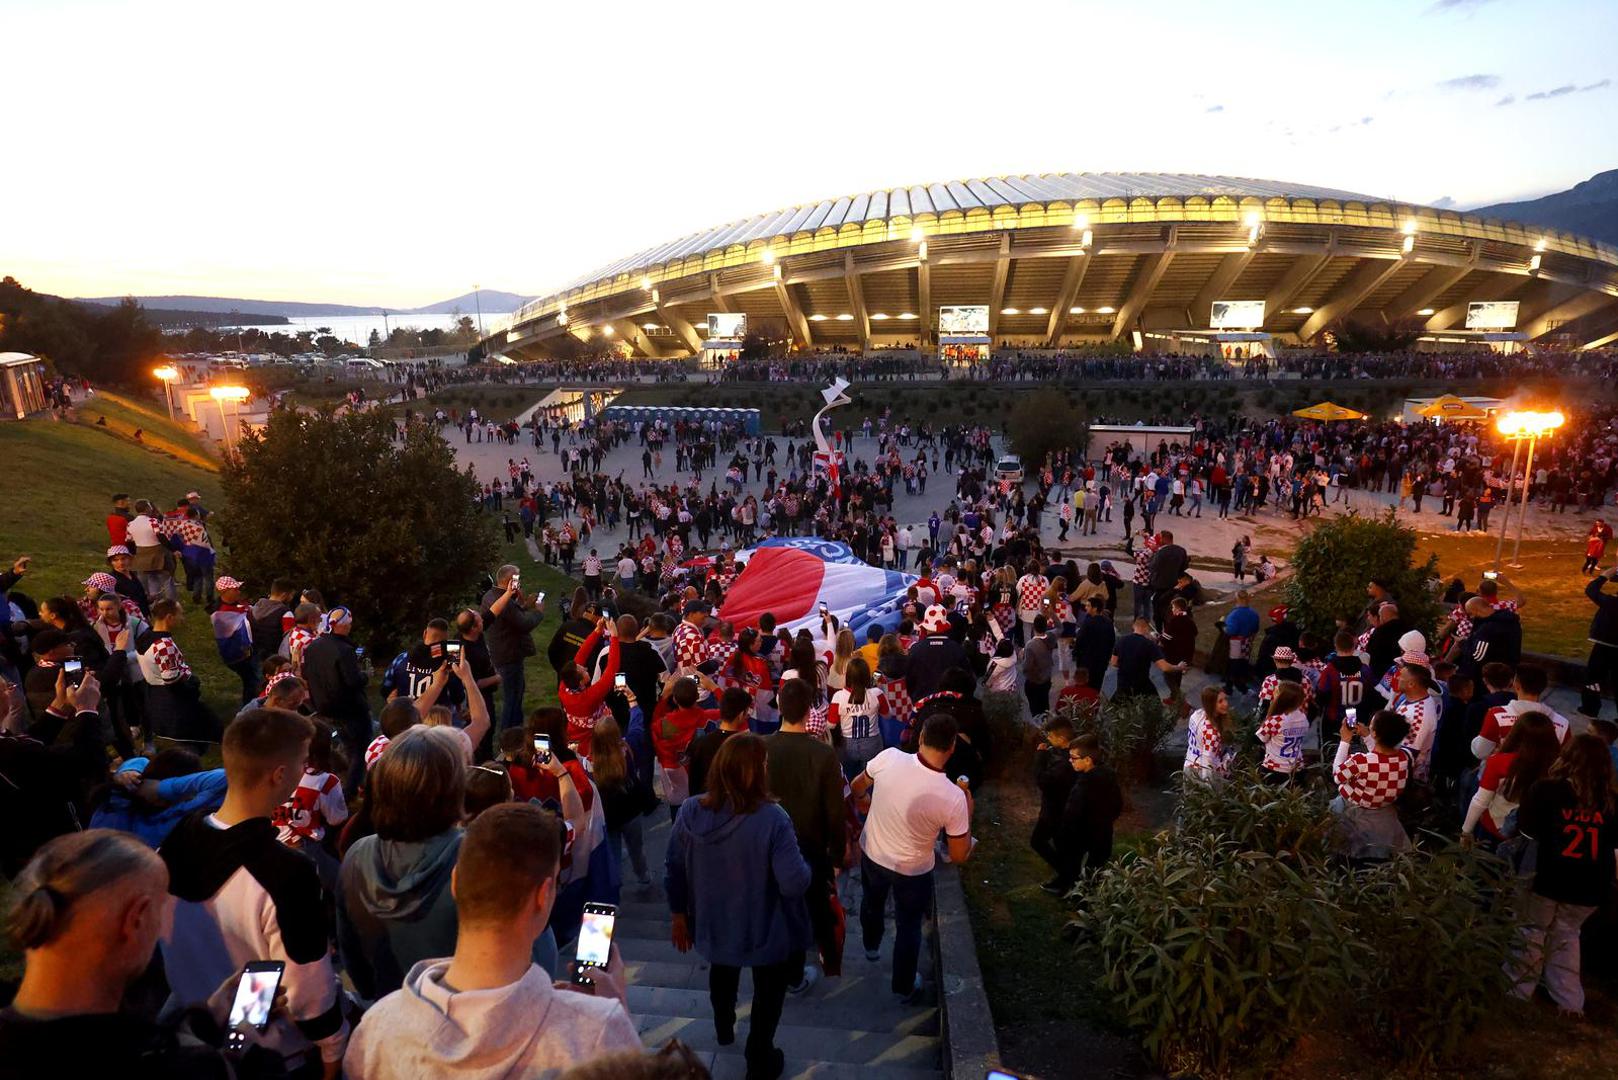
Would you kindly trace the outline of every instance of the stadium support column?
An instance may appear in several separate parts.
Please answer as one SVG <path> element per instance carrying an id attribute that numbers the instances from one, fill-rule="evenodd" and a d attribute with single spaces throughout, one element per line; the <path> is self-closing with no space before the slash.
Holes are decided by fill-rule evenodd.
<path id="1" fill-rule="evenodd" d="M 1059 294 L 1049 316 L 1046 337 L 1046 348 L 1053 348 L 1059 345 L 1063 329 L 1070 314 L 1070 310 L 1079 293 L 1088 268 L 1091 256 L 1088 252 L 1081 252 L 1070 259 L 1064 275 Z"/>
<path id="2" fill-rule="evenodd" d="M 699 356 L 702 351 L 702 339 L 690 323 L 678 315 L 665 305 L 659 292 L 654 291 L 653 299 L 660 318 L 664 324 L 674 331 L 693 356 Z"/>
<path id="3" fill-rule="evenodd" d="M 651 358 L 657 358 L 662 355 L 655 347 L 640 325 L 636 324 L 632 318 L 614 320 L 612 324 L 620 339 L 645 356 Z"/>
<path id="4" fill-rule="evenodd" d="M 1299 255 L 1265 297 L 1265 318 L 1267 322 L 1284 312 L 1293 300 L 1325 266 L 1331 257 L 1335 244 L 1335 240 L 1318 254 Z"/>
<path id="5" fill-rule="evenodd" d="M 1526 288 L 1533 280 L 1525 276 L 1496 274 L 1480 282 L 1478 287 L 1448 307 L 1439 310 L 1427 320 L 1424 329 L 1428 332 L 1448 330 L 1461 325 L 1464 321 L 1469 302 L 1476 301 L 1506 299 Z"/>
<path id="6" fill-rule="evenodd" d="M 860 272 L 852 252 L 846 252 L 844 263 L 845 285 L 853 307 L 862 353 L 869 351 L 870 339 L 870 322 L 863 294 Z"/>
<path id="7" fill-rule="evenodd" d="M 1403 259 L 1366 260 L 1352 271 L 1337 287 L 1334 295 L 1330 297 L 1308 317 L 1299 331 L 1299 341 L 1310 340 L 1335 319 L 1351 312 L 1378 287 L 1407 264 Z"/>
<path id="8" fill-rule="evenodd" d="M 933 350 L 933 323 L 930 281 L 930 263 L 924 258 L 918 263 L 917 274 L 917 292 L 919 309 L 917 313 L 919 324 L 919 344 L 923 352 Z"/>
<path id="9" fill-rule="evenodd" d="M 1475 254 L 1472 260 L 1458 266 L 1434 266 L 1416 282 L 1388 303 L 1383 312 L 1386 319 L 1391 322 L 1408 317 L 1428 305 L 1459 282 L 1475 268 L 1476 260 Z"/>
<path id="10" fill-rule="evenodd" d="M 1254 257 L 1255 252 L 1250 249 L 1225 255 L 1191 303 L 1189 314 L 1189 325 L 1194 328 L 1203 326 L 1210 316 L 1213 302 L 1224 298 Z"/>
<path id="11" fill-rule="evenodd" d="M 715 311 L 726 313 L 732 313 L 734 309 L 720 285 L 719 276 L 716 272 L 708 274 L 711 300 Z"/>
<path id="12" fill-rule="evenodd" d="M 1584 317 L 1618 302 L 1612 296 L 1595 292 L 1586 292 L 1570 298 L 1520 325 L 1519 329 L 1531 340 L 1535 340 L 1565 324 Z"/>
<path id="13" fill-rule="evenodd" d="M 792 295 L 790 287 L 783 278 L 779 262 L 776 267 L 777 275 L 774 281 L 775 293 L 792 333 L 800 348 L 812 348 L 813 340 L 808 322 Z"/>
<path id="14" fill-rule="evenodd" d="M 1173 260 L 1174 252 L 1169 249 L 1159 253 L 1146 256 L 1137 271 L 1134 283 L 1128 295 L 1115 315 L 1110 337 L 1115 341 L 1128 329 L 1141 312 Z"/>
<path id="15" fill-rule="evenodd" d="M 988 333 L 991 340 L 991 347 L 996 336 L 1008 278 L 1011 258 L 1011 237 L 1009 233 L 1001 233 L 998 252 L 995 260 L 989 301 L 988 320 Z"/>

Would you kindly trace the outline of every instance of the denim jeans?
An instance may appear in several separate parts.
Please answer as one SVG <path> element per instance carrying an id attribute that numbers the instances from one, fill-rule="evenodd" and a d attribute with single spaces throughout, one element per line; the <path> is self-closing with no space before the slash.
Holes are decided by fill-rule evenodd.
<path id="1" fill-rule="evenodd" d="M 922 924 L 931 906 L 934 886 L 932 871 L 918 875 L 899 874 L 881 866 L 862 853 L 861 870 L 863 889 L 860 916 L 864 948 L 868 951 L 877 950 L 884 936 L 886 901 L 891 890 L 895 909 L 895 936 L 891 987 L 896 994 L 907 995 L 913 992 L 919 959 Z"/>
<path id="2" fill-rule="evenodd" d="M 520 661 L 513 664 L 498 665 L 496 671 L 500 678 L 501 710 L 498 726 L 499 730 L 522 726 L 523 722 L 525 683 L 524 665 Z"/>

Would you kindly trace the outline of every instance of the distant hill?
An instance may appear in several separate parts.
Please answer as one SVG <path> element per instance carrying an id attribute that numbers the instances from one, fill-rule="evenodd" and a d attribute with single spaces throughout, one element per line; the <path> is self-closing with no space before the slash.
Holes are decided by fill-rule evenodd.
<path id="1" fill-rule="evenodd" d="M 156 308 L 146 307 L 144 313 L 151 324 L 163 329 L 187 329 L 198 327 L 210 328 L 241 325 L 248 326 L 289 325 L 290 321 L 286 316 L 248 311 L 230 313 L 174 308 Z M 74 301 L 78 303 L 96 303 L 91 301 Z"/>
<path id="2" fill-rule="evenodd" d="M 1611 244 L 1618 244 L 1618 168 L 1599 173 L 1568 190 L 1533 200 L 1479 207 L 1469 213 L 1545 226 L 1574 233 Z"/>
<path id="3" fill-rule="evenodd" d="M 388 314 L 449 314 L 457 309 L 468 314 L 475 312 L 480 301 L 484 313 L 504 313 L 516 310 L 528 297 L 497 290 L 483 290 L 476 296 L 471 293 L 423 306 L 410 308 L 388 308 L 327 303 L 275 301 L 240 298 L 181 295 L 155 296 L 135 296 L 136 300 L 149 312 L 178 311 L 231 315 L 223 322 L 249 324 L 283 321 L 287 318 L 304 318 L 324 316 L 369 316 L 385 310 Z M 79 302 L 111 306 L 118 304 L 125 297 L 78 298 Z M 274 315 L 282 318 L 265 320 L 260 315 Z"/>

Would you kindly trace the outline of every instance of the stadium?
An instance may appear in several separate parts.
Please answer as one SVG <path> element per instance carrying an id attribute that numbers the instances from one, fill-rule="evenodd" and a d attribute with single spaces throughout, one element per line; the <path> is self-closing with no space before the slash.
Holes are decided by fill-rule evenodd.
<path id="1" fill-rule="evenodd" d="M 612 344 L 625 356 L 718 359 L 733 355 L 749 334 L 798 349 L 864 352 L 909 347 L 964 363 L 985 358 L 997 349 L 1058 349 L 1122 342 L 1137 350 L 1247 357 L 1321 340 L 1342 319 L 1414 326 L 1422 348 L 1602 347 L 1618 341 L 1618 249 L 1573 234 L 1309 185 L 1220 176 L 1137 173 L 1068 173 L 977 179 L 874 191 L 748 217 L 629 255 L 525 305 L 483 342 L 488 354 L 517 361 L 555 356 L 565 337 Z"/>

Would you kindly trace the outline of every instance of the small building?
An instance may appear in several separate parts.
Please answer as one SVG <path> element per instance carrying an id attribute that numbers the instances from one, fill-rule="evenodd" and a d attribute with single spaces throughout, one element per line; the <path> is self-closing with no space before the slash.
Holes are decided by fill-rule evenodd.
<path id="1" fill-rule="evenodd" d="M 22 419 L 32 413 L 43 411 L 48 406 L 45 361 L 35 355 L 19 352 L 0 353 L 0 415 Z"/>

